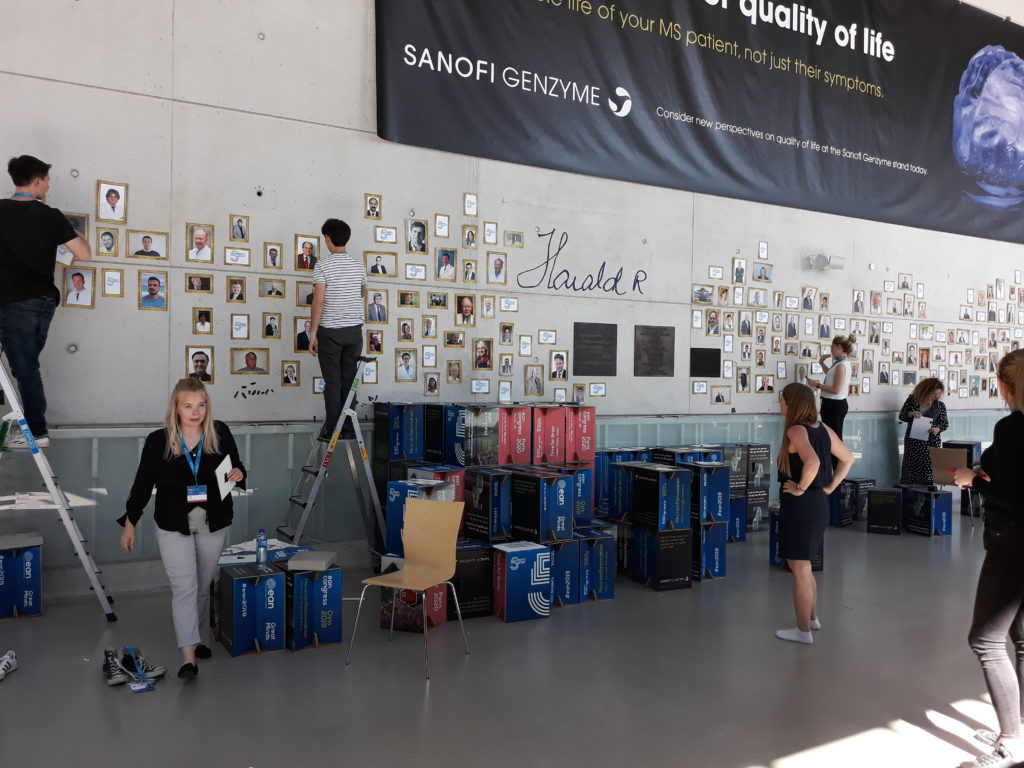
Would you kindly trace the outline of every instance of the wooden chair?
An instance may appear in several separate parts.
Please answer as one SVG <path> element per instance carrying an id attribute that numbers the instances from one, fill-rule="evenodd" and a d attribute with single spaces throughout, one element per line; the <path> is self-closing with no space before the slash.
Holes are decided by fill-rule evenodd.
<path id="1" fill-rule="evenodd" d="M 465 643 L 466 655 L 470 652 L 455 588 L 451 581 L 455 571 L 455 546 L 464 502 L 440 502 L 411 498 L 406 501 L 403 532 L 404 564 L 400 570 L 365 579 L 346 659 L 346 666 L 350 661 L 360 614 L 366 591 L 371 586 L 392 589 L 391 624 L 389 634 L 389 643 L 393 635 L 395 607 L 399 590 L 409 589 L 423 596 L 423 629 L 426 678 L 430 678 L 429 663 L 427 608 L 426 590 L 441 584 L 450 588 Z"/>

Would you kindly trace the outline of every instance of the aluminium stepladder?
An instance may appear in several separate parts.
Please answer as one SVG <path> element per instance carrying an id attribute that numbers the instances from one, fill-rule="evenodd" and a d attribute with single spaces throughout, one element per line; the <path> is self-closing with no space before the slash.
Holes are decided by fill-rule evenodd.
<path id="1" fill-rule="evenodd" d="M 43 504 L 37 503 L 42 494 L 18 494 L 0 497 L 0 509 L 45 509 L 56 508 L 71 542 L 108 621 L 113 622 L 117 620 L 111 602 L 97 576 L 101 573 L 91 555 L 85 548 L 86 541 L 74 518 L 72 509 L 48 461 L 37 444 L 25 420 L 16 391 L 1 352 L 0 354 L 0 389 L 10 402 L 12 420 L 6 421 L 0 429 L 0 445 L 10 429 L 20 428 L 26 439 L 31 453 L 49 494 L 49 499 Z"/>
<path id="2" fill-rule="evenodd" d="M 276 529 L 279 536 L 295 545 L 300 544 L 306 527 L 315 508 L 333 456 L 340 442 L 347 455 L 348 463 L 366 532 L 372 561 L 381 555 L 377 550 L 385 535 L 386 527 L 378 493 L 373 478 L 369 458 L 356 412 L 352 407 L 366 363 L 375 362 L 376 358 L 360 357 L 358 367 L 338 420 L 329 439 L 315 438 L 305 464 L 301 468 L 298 481 L 289 499 L 289 506 L 283 521 Z M 354 439 L 340 439 L 341 430 L 350 418 L 355 435 Z M 368 490 L 361 488 L 355 452 L 359 453 Z"/>

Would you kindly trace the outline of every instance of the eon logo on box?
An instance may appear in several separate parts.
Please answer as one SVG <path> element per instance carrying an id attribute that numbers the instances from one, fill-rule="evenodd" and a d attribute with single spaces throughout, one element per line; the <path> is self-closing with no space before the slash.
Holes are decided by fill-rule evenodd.
<path id="1" fill-rule="evenodd" d="M 565 491 L 566 481 L 561 480 L 556 483 L 557 493 L 557 501 L 560 506 L 565 504 Z"/>
<path id="2" fill-rule="evenodd" d="M 275 608 L 276 586 L 276 580 L 273 578 L 269 578 L 266 583 L 267 588 L 266 597 L 267 608 Z"/>
<path id="3" fill-rule="evenodd" d="M 511 571 L 516 571 L 518 567 L 526 563 L 526 558 L 519 556 L 514 556 L 509 559 L 509 565 Z"/>
<path id="4" fill-rule="evenodd" d="M 27 580 L 32 578 L 32 561 L 34 558 L 34 553 L 30 551 L 24 553 L 23 577 Z"/>
<path id="5" fill-rule="evenodd" d="M 399 496 L 399 492 L 396 488 L 391 488 L 388 493 L 388 498 L 389 502 L 395 501 Z"/>

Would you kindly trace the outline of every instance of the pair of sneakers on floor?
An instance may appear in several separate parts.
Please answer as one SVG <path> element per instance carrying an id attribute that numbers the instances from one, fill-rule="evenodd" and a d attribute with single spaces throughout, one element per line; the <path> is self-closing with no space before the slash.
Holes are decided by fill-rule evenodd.
<path id="1" fill-rule="evenodd" d="M 992 752 L 978 757 L 972 760 L 961 763 L 959 768 L 1010 768 L 1017 766 L 1024 765 L 1024 737 L 1008 741 L 1002 740 L 997 732 L 989 730 L 982 729 L 974 732 L 977 740 L 993 748 Z"/>
<path id="2" fill-rule="evenodd" d="M 2 656 L 0 656 L 0 680 L 2 680 L 9 674 L 18 668 L 18 664 L 15 651 L 9 650 Z"/>
<path id="3" fill-rule="evenodd" d="M 117 650 L 110 648 L 105 649 L 102 670 L 107 685 L 113 686 L 143 679 L 154 680 L 163 676 L 167 670 L 167 666 L 155 664 L 146 659 L 138 648 L 126 646 L 119 657 Z"/>

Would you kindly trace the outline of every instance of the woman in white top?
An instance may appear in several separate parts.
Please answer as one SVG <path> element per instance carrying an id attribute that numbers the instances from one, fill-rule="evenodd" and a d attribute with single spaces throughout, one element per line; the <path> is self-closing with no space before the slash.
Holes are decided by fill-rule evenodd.
<path id="1" fill-rule="evenodd" d="M 852 377 L 849 357 L 853 351 L 856 338 L 853 334 L 846 336 L 836 336 L 832 341 L 829 354 L 823 355 L 819 361 L 826 374 L 824 382 L 808 379 L 807 384 L 821 393 L 820 420 L 831 428 L 841 440 L 843 433 L 843 424 L 848 411 L 847 398 Z M 825 362 L 829 358 L 833 359 L 831 366 Z"/>

